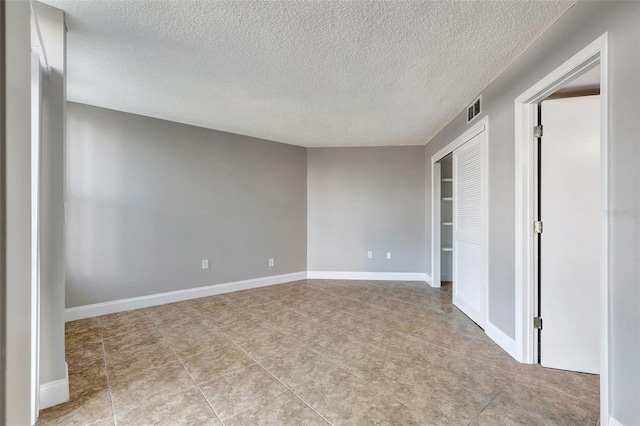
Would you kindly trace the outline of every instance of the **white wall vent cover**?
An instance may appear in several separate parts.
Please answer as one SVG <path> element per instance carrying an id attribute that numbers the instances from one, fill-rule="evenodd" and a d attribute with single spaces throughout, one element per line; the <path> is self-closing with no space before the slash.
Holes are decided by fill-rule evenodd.
<path id="1" fill-rule="evenodd" d="M 469 123 L 473 121 L 481 112 L 481 96 L 480 96 L 470 105 L 468 106 L 467 111 L 467 123 Z"/>

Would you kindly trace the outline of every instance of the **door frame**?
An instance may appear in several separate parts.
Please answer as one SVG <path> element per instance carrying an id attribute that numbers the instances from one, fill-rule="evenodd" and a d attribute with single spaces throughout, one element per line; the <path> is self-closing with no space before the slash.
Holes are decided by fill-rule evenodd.
<path id="1" fill-rule="evenodd" d="M 607 424 L 609 404 L 609 379 L 610 375 L 609 356 L 610 343 L 609 339 L 610 273 L 609 268 L 610 248 L 609 241 L 610 225 L 606 213 L 609 209 L 609 132 L 608 113 L 609 109 L 608 50 L 608 33 L 605 33 L 543 78 L 515 99 L 515 271 L 516 357 L 520 362 L 532 364 L 536 362 L 537 344 L 537 334 L 533 328 L 533 318 L 536 314 L 537 288 L 537 255 L 535 235 L 533 231 L 536 201 L 536 140 L 533 135 L 533 127 L 537 124 L 538 114 L 536 105 L 584 70 L 598 63 L 600 64 L 601 124 L 601 200 L 603 213 L 600 230 L 602 234 L 602 251 L 600 281 L 600 403 L 602 424 Z"/>
<path id="2" fill-rule="evenodd" d="M 40 405 L 40 315 L 41 304 L 40 293 L 41 288 L 40 277 L 40 255 L 41 251 L 40 242 L 40 222 L 41 180 L 42 124 L 43 84 L 44 65 L 41 61 L 41 56 L 35 52 L 31 52 L 31 175 L 31 352 L 30 356 L 32 388 L 31 397 L 31 420 L 34 425 L 39 417 Z"/>
<path id="3" fill-rule="evenodd" d="M 489 189 L 488 180 L 489 169 L 488 164 L 489 154 L 488 150 L 489 136 L 489 116 L 484 116 L 461 135 L 431 156 L 432 186 L 431 190 L 432 198 L 431 222 L 432 236 L 431 256 L 432 274 L 430 285 L 437 288 L 441 287 L 441 219 L 441 166 L 438 162 L 458 148 L 479 134 L 485 131 L 485 152 L 484 165 L 486 172 L 482 183 L 486 192 L 486 197 L 484 209 L 485 220 L 483 232 L 483 250 L 484 254 L 483 265 L 484 271 L 483 278 L 485 282 L 485 324 L 488 324 L 489 307 L 488 298 L 489 285 L 488 276 L 488 237 L 489 233 L 488 208 Z"/>

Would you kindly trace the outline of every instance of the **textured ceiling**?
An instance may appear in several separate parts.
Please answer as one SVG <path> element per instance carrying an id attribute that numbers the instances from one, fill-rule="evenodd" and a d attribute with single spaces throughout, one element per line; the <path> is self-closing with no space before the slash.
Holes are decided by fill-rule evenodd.
<path id="1" fill-rule="evenodd" d="M 48 0 L 44 2 L 67 11 L 68 41 L 68 100 L 122 111 L 303 146 L 361 146 L 425 144 L 571 6 L 574 2 L 520 1 L 389 2 L 269 1 L 126 1 Z"/>

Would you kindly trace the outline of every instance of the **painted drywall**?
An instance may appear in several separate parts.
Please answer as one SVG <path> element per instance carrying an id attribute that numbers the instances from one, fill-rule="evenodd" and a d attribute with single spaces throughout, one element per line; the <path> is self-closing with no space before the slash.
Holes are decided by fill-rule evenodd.
<path id="1" fill-rule="evenodd" d="M 32 2 L 33 13 L 39 29 L 41 48 L 47 60 L 48 73 L 42 81 L 42 117 L 40 226 L 40 385 L 66 378 L 64 336 L 65 260 L 64 180 L 66 89 L 66 31 L 63 11 L 38 2 Z"/>
<path id="2" fill-rule="evenodd" d="M 640 294 L 639 249 L 640 231 L 640 177 L 638 165 L 640 161 L 640 48 L 640 2 L 578 2 L 510 67 L 483 92 L 483 114 L 489 116 L 489 289 L 489 320 L 513 339 L 515 335 L 514 240 L 514 196 L 514 99 L 569 58 L 607 31 L 610 36 L 610 161 L 611 239 L 610 243 L 611 297 L 611 395 L 613 399 L 611 414 L 623 424 L 636 424 L 640 416 L 640 362 Z M 431 220 L 431 180 L 430 156 L 468 129 L 465 113 L 461 113 L 425 146 L 426 165 L 427 223 Z M 432 237 L 427 226 L 427 242 Z M 427 244 L 427 255 L 430 260 L 430 248 Z"/>
<path id="3" fill-rule="evenodd" d="M 8 425 L 30 425 L 31 376 L 30 361 L 31 339 L 31 220 L 30 174 L 31 152 L 30 146 L 31 132 L 30 63 L 30 2 L 5 1 L 5 26 L 4 43 L 7 58 L 5 80 L 6 100 L 6 157 L 11 160 L 6 162 L 6 199 L 7 203 L 6 218 L 6 362 L 6 400 L 0 402 L 0 408 L 5 410 L 5 420 Z"/>
<path id="4" fill-rule="evenodd" d="M 69 103 L 67 135 L 67 280 L 66 307 L 71 307 L 306 270 L 306 150 L 302 148 L 79 104 Z M 211 269 L 201 270 L 201 259 L 209 259 Z M 275 258 L 275 267 L 268 267 L 268 258 Z"/>
<path id="5" fill-rule="evenodd" d="M 375 148 L 311 148 L 307 150 L 308 168 L 308 269 L 312 271 L 396 272 L 425 272 L 424 244 L 424 164 L 423 147 L 379 147 Z M 373 251 L 373 259 L 367 259 L 367 251 Z M 388 251 L 392 252 L 391 260 L 385 259 Z"/>

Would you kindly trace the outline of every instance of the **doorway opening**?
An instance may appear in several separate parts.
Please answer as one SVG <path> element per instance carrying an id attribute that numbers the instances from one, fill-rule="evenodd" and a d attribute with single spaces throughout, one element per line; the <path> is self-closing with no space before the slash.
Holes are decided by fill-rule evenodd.
<path id="1" fill-rule="evenodd" d="M 548 227 L 544 226 L 545 200 L 544 164 L 554 162 L 544 155 L 551 152 L 537 151 L 540 146 L 545 149 L 545 118 L 554 108 L 552 103 L 571 103 L 567 99 L 576 99 L 597 96 L 595 119 L 598 123 L 597 136 L 597 171 L 591 186 L 596 186 L 595 221 L 586 232 L 592 232 L 597 246 L 596 262 L 598 266 L 589 280 L 594 284 L 596 311 L 589 314 L 596 319 L 596 328 L 587 331 L 598 334 L 597 350 L 599 355 L 601 418 L 603 422 L 608 418 L 609 397 L 608 390 L 609 366 L 608 324 L 609 300 L 608 242 L 609 226 L 605 212 L 609 207 L 608 194 L 608 68 L 607 55 L 608 35 L 604 34 L 525 92 L 515 100 L 515 122 L 516 234 L 515 244 L 516 288 L 516 355 L 519 362 L 536 363 L 540 361 L 540 348 L 546 344 L 538 338 L 545 339 L 545 318 L 539 312 L 545 312 L 544 304 L 549 303 L 545 298 L 545 271 L 550 259 L 546 251 L 550 245 L 548 240 L 544 240 Z M 599 83 L 599 95 L 595 94 L 594 80 Z M 580 149 L 574 149 L 572 155 L 576 156 L 584 151 Z M 555 110 L 571 109 L 565 105 Z M 543 124 L 542 129 L 536 128 L 539 124 Z M 543 143 L 540 144 L 540 129 Z M 589 83 L 584 86 L 584 82 L 590 79 Z"/>
<path id="2" fill-rule="evenodd" d="M 598 330 L 599 292 L 598 283 L 599 269 L 600 233 L 599 222 L 600 214 L 600 67 L 596 64 L 538 104 L 538 124 L 536 134 L 536 161 L 535 252 L 537 284 L 534 288 L 536 317 L 534 345 L 537 345 L 537 362 L 544 367 L 594 374 L 599 374 L 599 341 Z"/>

